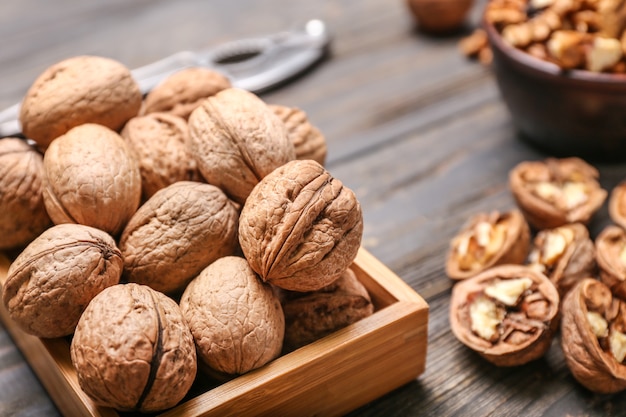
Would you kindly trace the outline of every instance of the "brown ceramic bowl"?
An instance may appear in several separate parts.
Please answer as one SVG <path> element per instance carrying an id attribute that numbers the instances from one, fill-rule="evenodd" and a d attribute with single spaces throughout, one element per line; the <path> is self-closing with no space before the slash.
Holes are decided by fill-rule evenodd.
<path id="1" fill-rule="evenodd" d="M 626 160 L 626 75 L 619 74 L 597 73 L 581 70 L 564 71 L 554 64 L 536 58 L 505 43 L 493 25 L 483 22 L 493 53 L 493 66 L 501 95 L 511 114 L 514 124 L 525 139 L 555 156 L 576 156 L 601 160 Z"/>
<path id="2" fill-rule="evenodd" d="M 419 27 L 422 31 L 437 34 L 442 34 L 454 31 L 460 28 L 464 23 L 467 15 L 473 5 L 474 0 L 405 0 L 408 7 Z"/>

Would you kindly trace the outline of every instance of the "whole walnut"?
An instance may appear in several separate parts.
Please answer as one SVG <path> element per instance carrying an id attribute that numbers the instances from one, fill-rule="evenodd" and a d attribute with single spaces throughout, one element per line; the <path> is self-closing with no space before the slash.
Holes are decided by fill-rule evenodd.
<path id="1" fill-rule="evenodd" d="M 189 148 L 189 133 L 187 124 L 185 120 L 175 115 L 164 113 L 152 113 L 145 116 L 138 116 L 129 120 L 120 134 L 127 142 L 134 152 L 138 161 L 142 182 L 142 199 L 146 200 L 159 190 L 177 181 L 197 181 L 201 179 L 196 162 L 192 157 Z"/>
<path id="2" fill-rule="evenodd" d="M 317 291 L 302 293 L 303 292 L 281 291 L 281 302 L 285 316 L 285 330 L 284 351 L 291 351 L 310 343 L 362 319 L 371 315 L 375 309 L 366 288 L 360 283 L 352 269 L 348 268 L 338 279 L 329 285 Z"/>
<path id="3" fill-rule="evenodd" d="M 211 370 L 221 374 L 236 375 L 242 374 L 262 366 L 280 355 L 282 347 L 285 327 L 283 311 L 278 297 L 270 285 L 263 283 L 250 267 L 244 258 L 229 256 L 219 259 L 207 267 L 188 285 L 183 294 L 180 303 L 181 310 L 191 330 L 197 347 L 198 356 Z"/>
<path id="4" fill-rule="evenodd" d="M 327 145 L 324 135 L 314 126 L 309 121 L 305 112 L 299 109 L 280 105 L 271 105 L 270 107 L 279 118 L 285 123 L 289 137 L 295 148 L 296 159 L 310 159 L 314 160 L 324 166 L 327 153 Z"/>
<path id="5" fill-rule="evenodd" d="M 283 165 L 261 180 L 249 196 L 240 214 L 239 235 L 240 245 L 253 270 L 265 281 L 287 290 L 300 291 L 316 291 L 333 282 L 351 265 L 359 249 L 362 236 L 363 226 L 361 207 L 354 193 L 335 178 L 318 163 L 312 160 L 294 160 Z"/>
<path id="6" fill-rule="evenodd" d="M 66 223 L 74 223 L 83 224 L 99 228 L 113 235 L 119 233 L 139 206 L 141 195 L 141 178 L 138 164 L 133 156 L 129 147 L 117 133 L 104 126 L 96 124 L 85 124 L 73 128 L 65 134 L 56 139 L 47 150 L 44 156 L 45 186 L 43 195 L 46 209 L 55 224 Z"/>
<path id="7" fill-rule="evenodd" d="M 24 135 L 34 140 L 41 148 L 46 148 L 52 140 L 76 126 L 87 123 L 97 123 L 117 131 L 132 117 L 138 114 L 142 100 L 142 94 L 129 69 L 117 61 L 107 58 L 95 56 L 77 56 L 62 61 L 47 68 L 34 82 L 24 97 L 20 112 L 20 121 Z"/>
<path id="8" fill-rule="evenodd" d="M 233 254 L 238 246 L 237 234 L 238 222 L 238 212 L 236 207 L 219 188 L 209 184 L 185 181 L 181 181 L 173 184 L 159 191 L 143 204 L 130 220 L 120 238 L 119 246 L 124 258 L 124 277 L 129 281 L 147 285 L 162 292 L 171 293 L 183 289 L 186 284 L 212 262 L 221 257 Z"/>
<path id="9" fill-rule="evenodd" d="M 93 299 L 80 319 L 70 346 L 71 359 L 81 388 L 96 404 L 124 411 L 154 412 L 171 408 L 181 401 L 191 387 L 197 372 L 197 361 L 193 338 L 177 304 L 165 295 L 146 286 L 131 283 L 115 285 L 105 290 Z"/>
<path id="10" fill-rule="evenodd" d="M 5 138 L 0 141 L 0 237 L 0 250 L 23 247 L 44 231 L 51 223 L 43 202 L 43 159 L 41 154 L 23 140 L 16 138 Z"/>
<path id="11" fill-rule="evenodd" d="M 200 172 L 208 182 L 221 188 L 236 202 L 243 204 L 254 186 L 264 177 L 278 167 L 295 158 L 295 149 L 288 137 L 286 127 L 261 99 L 249 92 L 240 89 L 230 88 L 222 91 L 204 101 L 190 116 L 189 123 L 192 153 L 197 161 Z"/>
<path id="12" fill-rule="evenodd" d="M 192 112 L 196 108 L 201 104 L 204 99 L 214 95 L 220 91 L 231 87 L 230 80 L 217 71 L 206 68 L 196 67 L 191 67 L 179 71 L 169 76 L 148 93 L 144 101 L 143 114 L 147 114 L 155 112 L 166 112 L 178 116 L 187 120 Z"/>
<path id="13" fill-rule="evenodd" d="M 119 282 L 123 266 L 121 254 L 112 237 L 98 229 L 78 224 L 64 224 L 51 227 L 30 243 L 11 265 L 2 290 L 2 298 L 10 317 L 26 332 L 35 336 L 48 338 L 65 336 L 72 333 L 81 315 L 93 297 L 106 288 Z"/>

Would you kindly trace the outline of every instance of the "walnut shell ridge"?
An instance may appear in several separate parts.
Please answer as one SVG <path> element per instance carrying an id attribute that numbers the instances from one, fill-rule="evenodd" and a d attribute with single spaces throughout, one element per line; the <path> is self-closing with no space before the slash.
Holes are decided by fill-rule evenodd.
<path id="1" fill-rule="evenodd" d="M 359 249 L 363 230 L 363 221 L 361 207 L 353 191 L 346 187 L 314 160 L 294 160 L 280 167 L 261 180 L 249 196 L 240 214 L 239 235 L 240 245 L 253 270 L 264 280 L 284 289 L 296 291 L 315 291 L 333 282 L 351 265 Z"/>
<path id="2" fill-rule="evenodd" d="M 310 159 L 314 160 L 324 166 L 327 153 L 327 146 L 325 138 L 321 131 L 310 123 L 305 112 L 299 109 L 280 105 L 270 105 L 270 107 L 279 118 L 284 122 L 287 129 L 288 135 L 295 148 L 296 159 Z"/>
<path id="3" fill-rule="evenodd" d="M 48 338 L 65 336 L 73 333 L 81 315 L 93 297 L 106 288 L 119 282 L 123 266 L 121 254 L 112 237 L 101 230 L 86 226 L 73 224 L 64 224 L 51 227 L 30 243 L 11 265 L 2 290 L 2 298 L 10 317 L 26 332 L 35 336 Z"/>
<path id="4" fill-rule="evenodd" d="M 79 321 L 70 347 L 71 359 L 76 371 L 80 387 L 96 404 L 124 411 L 154 412 L 171 408 L 181 401 L 191 387 L 197 372 L 197 360 L 193 339 L 177 304 L 165 295 L 146 286 L 131 283 L 115 285 L 105 290 L 92 300 Z"/>

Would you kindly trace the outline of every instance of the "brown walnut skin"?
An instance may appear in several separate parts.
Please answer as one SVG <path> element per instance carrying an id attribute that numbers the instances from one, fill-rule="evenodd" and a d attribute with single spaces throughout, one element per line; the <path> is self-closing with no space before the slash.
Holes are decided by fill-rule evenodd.
<path id="1" fill-rule="evenodd" d="M 70 346 L 71 359 L 76 371 L 80 387 L 96 404 L 124 411 L 154 412 L 171 408 L 180 402 L 191 387 L 197 372 L 197 359 L 192 336 L 177 304 L 165 295 L 146 286 L 131 283 L 112 286 L 101 293 L 91 302 L 80 319 Z"/>
<path id="2" fill-rule="evenodd" d="M 609 225 L 600 233 L 596 239 L 596 257 L 601 281 L 610 288 L 611 292 L 622 299 L 626 299 L 626 264 L 622 259 L 622 252 L 626 246 L 626 231 L 620 227 L 613 225 Z"/>
<path id="3" fill-rule="evenodd" d="M 626 230 L 626 181 L 619 184 L 612 190 L 608 206 L 610 218 L 618 225 Z"/>
<path id="4" fill-rule="evenodd" d="M 284 124 L 269 108 L 263 101 L 253 94 L 240 89 L 231 88 L 222 91 L 204 101 L 192 114 L 189 119 L 191 149 L 202 175 L 208 183 L 218 186 L 237 203 L 243 204 L 254 186 L 264 177 L 278 167 L 295 158 L 295 149 L 289 138 Z"/>
<path id="5" fill-rule="evenodd" d="M 354 272 L 349 267 L 336 281 L 320 290 L 306 293 L 282 291 L 281 296 L 281 302 L 285 316 L 285 332 L 284 351 L 289 352 L 299 348 L 360 320 L 371 315 L 375 309 L 366 288 L 358 280 Z"/>
<path id="6" fill-rule="evenodd" d="M 5 138 L 0 141 L 0 237 L 0 250 L 24 247 L 51 225 L 51 221 L 45 209 L 43 198 L 43 159 L 41 154 L 23 140 L 16 138 Z"/>
<path id="7" fill-rule="evenodd" d="M 74 128 L 54 141 L 44 155 L 44 170 L 45 174 L 44 203 L 48 213 L 55 224 L 66 223 L 77 223 L 99 228 L 115 236 L 119 233 L 139 206 L 141 195 L 141 178 L 138 164 L 129 147 L 117 133 L 101 125 L 93 124 L 85 124 Z"/>
<path id="8" fill-rule="evenodd" d="M 288 135 L 295 148 L 296 159 L 300 160 L 311 159 L 324 166 L 327 153 L 327 145 L 324 135 L 314 126 L 309 121 L 304 111 L 299 109 L 280 105 L 270 105 L 270 107 L 279 118 L 284 122 L 288 132 Z"/>
<path id="9" fill-rule="evenodd" d="M 180 302 L 181 310 L 190 328 L 196 344 L 199 358 L 208 368 L 221 374 L 240 375 L 262 366 L 279 356 L 282 348 L 285 326 L 283 311 L 278 297 L 270 285 L 263 283 L 250 267 L 244 258 L 229 256 L 218 259 L 202 271 L 185 289 Z"/>
<path id="10" fill-rule="evenodd" d="M 287 290 L 298 291 L 316 291 L 333 282 L 351 265 L 359 249 L 362 236 L 363 226 L 361 207 L 354 193 L 335 178 L 318 163 L 311 160 L 294 160 L 277 169 L 267 176 L 255 187 L 245 204 L 240 215 L 239 232 L 240 245 L 253 270 L 265 281 Z"/>
<path id="11" fill-rule="evenodd" d="M 614 315 L 608 311 L 614 308 L 614 300 L 609 289 L 599 281 L 591 278 L 583 280 L 567 294 L 563 302 L 561 330 L 561 343 L 566 362 L 575 379 L 589 390 L 598 393 L 614 393 L 626 389 L 626 366 L 618 362 L 611 353 L 603 350 L 587 319 L 587 312 L 591 310 L 604 315 Z M 622 309 L 620 321 L 626 320 Z"/>
<path id="12" fill-rule="evenodd" d="M 453 287 L 450 305 L 450 321 L 452 332 L 458 340 L 496 366 L 508 367 L 521 365 L 542 357 L 548 350 L 559 324 L 559 296 L 557 290 L 545 275 L 526 266 L 518 265 L 500 265 L 487 270 L 476 276 L 460 282 Z M 499 325 L 497 341 L 492 342 L 485 340 L 472 331 L 470 326 L 469 307 L 471 300 L 482 292 L 487 284 L 495 279 L 506 280 L 527 277 L 533 281 L 534 293 L 541 294 L 537 302 L 545 304 L 539 316 L 531 318 L 527 316 L 521 321 L 516 321 L 520 318 L 513 319 L 508 326 Z M 521 330 L 527 325 L 531 333 L 520 343 L 513 343 L 509 341 L 500 339 L 509 327 L 518 330 L 515 326 L 521 324 Z M 530 314 L 524 312 L 525 306 L 523 295 L 521 300 L 515 308 L 507 312 L 507 316 L 512 313 Z"/>
<path id="13" fill-rule="evenodd" d="M 157 112 L 164 112 L 173 114 L 187 120 L 192 112 L 207 98 L 214 95 L 220 91 L 231 87 L 230 80 L 220 73 L 210 69 L 197 67 L 192 67 L 176 72 L 168 77 L 151 91 L 147 95 L 144 101 L 143 114 L 147 114 Z"/>
<path id="14" fill-rule="evenodd" d="M 183 289 L 187 283 L 211 263 L 221 257 L 233 254 L 237 248 L 238 211 L 235 206 L 220 189 L 212 185 L 195 182 L 182 181 L 173 184 L 159 191 L 143 204 L 131 219 L 121 235 L 119 246 L 124 258 L 124 277 L 129 281 L 147 285 L 161 292 L 172 293 Z"/>
<path id="15" fill-rule="evenodd" d="M 504 264 L 522 264 L 525 260 L 528 254 L 530 247 L 530 229 L 521 212 L 517 210 L 510 210 L 512 211 L 501 213 L 496 211 L 491 213 L 480 213 L 472 217 L 462 228 L 458 235 L 462 234 L 473 229 L 477 223 L 486 221 L 493 225 L 502 222 L 506 222 L 507 226 L 505 239 L 499 250 L 491 256 L 487 262 L 483 264 L 481 268 L 475 269 L 465 269 L 460 266 L 456 254 L 456 249 L 452 241 L 447 255 L 446 264 L 446 273 L 450 279 L 460 280 L 469 278 L 493 266 Z"/>
<path id="16" fill-rule="evenodd" d="M 126 121 L 138 114 L 142 100 L 142 95 L 128 68 L 113 59 L 95 56 L 77 56 L 60 62 L 46 69 L 34 82 L 26 94 L 22 103 L 20 113 L 20 121 L 24 135 L 34 140 L 44 150 L 55 138 L 64 134 L 72 128 L 85 123 L 98 123 L 118 132 Z"/>
<path id="17" fill-rule="evenodd" d="M 119 282 L 123 266 L 121 254 L 112 237 L 101 230 L 81 225 L 66 224 L 51 227 L 29 244 L 10 266 L 2 291 L 2 298 L 10 317 L 26 332 L 38 337 L 51 338 L 69 335 L 73 332 L 82 313 L 92 299 L 103 290 Z"/>
<path id="18" fill-rule="evenodd" d="M 138 116 L 129 120 L 120 134 L 132 148 L 139 164 L 142 182 L 142 200 L 146 200 L 159 190 L 178 181 L 200 181 L 201 177 L 196 164 L 189 150 L 189 134 L 187 124 L 185 120 L 177 116 L 165 113 L 152 113 L 145 116 Z"/>
<path id="19" fill-rule="evenodd" d="M 517 203 L 530 225 L 539 230 L 555 228 L 565 224 L 578 222 L 586 225 L 594 214 L 602 205 L 607 196 L 606 190 L 602 189 L 598 182 L 599 172 L 580 158 L 567 158 L 561 159 L 549 158 L 544 161 L 528 161 L 522 162 L 512 169 L 509 175 L 509 186 Z M 588 200 L 584 203 L 570 209 L 565 209 L 557 206 L 535 194 L 529 187 L 534 183 L 541 182 L 552 182 L 561 183 L 573 178 L 588 187 Z"/>

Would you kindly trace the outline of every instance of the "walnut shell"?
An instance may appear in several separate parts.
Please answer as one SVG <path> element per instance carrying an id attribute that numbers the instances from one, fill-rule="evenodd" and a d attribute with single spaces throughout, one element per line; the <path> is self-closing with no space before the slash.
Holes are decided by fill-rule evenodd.
<path id="1" fill-rule="evenodd" d="M 193 158 L 189 149 L 189 133 L 186 121 L 180 117 L 165 113 L 152 113 L 145 116 L 138 116 L 129 120 L 120 134 L 131 147 L 139 164 L 142 183 L 142 199 L 146 200 L 159 190 L 177 181 L 200 181 L 201 177 L 196 162 Z"/>
<path id="2" fill-rule="evenodd" d="M 596 237 L 596 251 L 595 253 L 599 270 L 599 275 L 602 282 L 609 287 L 612 293 L 621 298 L 626 299 L 626 231 L 620 227 L 613 225 L 609 225 Z"/>
<path id="3" fill-rule="evenodd" d="M 504 213 L 496 211 L 489 213 L 479 213 L 472 217 L 461 229 L 451 241 L 446 260 L 446 273 L 449 278 L 458 280 L 469 278 L 493 266 L 503 264 L 522 264 L 525 260 L 530 248 L 530 228 L 519 210 L 512 210 Z"/>
<path id="4" fill-rule="evenodd" d="M 229 256 L 217 260 L 202 271 L 186 288 L 181 298 L 180 304 L 182 313 L 189 325 L 197 347 L 199 357 L 210 369 L 222 374 L 239 375 L 260 367 L 279 356 L 282 348 L 284 333 L 284 315 L 278 298 L 271 286 L 264 284 L 249 266 L 244 258 Z"/>
<path id="5" fill-rule="evenodd" d="M 10 266 L 2 291 L 2 298 L 10 317 L 26 332 L 35 336 L 48 338 L 66 336 L 73 332 L 83 311 L 94 296 L 106 288 L 119 282 L 123 265 L 120 251 L 111 237 L 101 230 L 81 225 L 65 224 L 51 227 L 29 244 Z"/>
<path id="6" fill-rule="evenodd" d="M 300 160 L 311 159 L 317 161 L 320 165 L 324 165 L 327 154 L 327 145 L 324 135 L 314 126 L 309 121 L 305 112 L 299 109 L 280 105 L 270 105 L 270 107 L 279 118 L 285 123 L 289 137 L 295 148 L 295 157 Z"/>
<path id="7" fill-rule="evenodd" d="M 567 158 L 561 159 L 549 158 L 544 161 L 528 161 L 520 163 L 509 174 L 509 186 L 518 205 L 530 224 L 539 230 L 559 227 L 565 224 L 579 222 L 586 225 L 594 214 L 600 208 L 607 196 L 607 191 L 601 188 L 598 182 L 599 172 L 580 158 Z"/>
<path id="8" fill-rule="evenodd" d="M 44 156 L 45 185 L 43 197 L 46 209 L 55 224 L 66 223 L 77 223 L 99 228 L 113 235 L 119 233 L 139 206 L 141 195 L 141 177 L 137 162 L 134 158 L 129 147 L 117 133 L 101 125 L 93 124 L 84 124 L 74 128 L 58 138 L 51 144 Z"/>
<path id="9" fill-rule="evenodd" d="M 141 105 L 142 97 L 139 87 L 126 67 L 117 61 L 107 58 L 95 56 L 76 56 L 62 61 L 46 69 L 34 82 L 26 94 L 21 105 L 20 118 L 23 133 L 43 148 L 47 147 L 53 139 L 62 135 L 74 127 L 86 123 L 97 123 L 117 131 L 132 117 L 138 114 Z"/>
<path id="10" fill-rule="evenodd" d="M 626 229 L 626 180 L 613 188 L 610 196 L 608 208 L 610 217 L 616 224 Z"/>
<path id="11" fill-rule="evenodd" d="M 238 211 L 235 206 L 219 188 L 209 184 L 183 181 L 173 184 L 159 191 L 143 204 L 131 219 L 121 235 L 119 246 L 124 258 L 124 277 L 129 281 L 147 285 L 161 292 L 170 293 L 183 289 L 186 284 L 208 265 L 220 257 L 233 254 L 237 248 Z"/>
<path id="12" fill-rule="evenodd" d="M 131 283 L 112 286 L 94 298 L 80 319 L 70 346 L 71 359 L 76 371 L 80 387 L 96 404 L 124 411 L 154 412 L 173 407 L 183 399 L 193 383 L 197 370 L 197 361 L 193 338 L 177 304 L 166 296 L 145 286 Z"/>
<path id="13" fill-rule="evenodd" d="M 608 287 L 599 281 L 591 278 L 583 280 L 568 293 L 563 302 L 561 332 L 561 343 L 566 362 L 570 370 L 577 381 L 590 390 L 599 393 L 613 393 L 626 389 L 626 367 L 622 361 L 617 360 L 611 348 L 611 340 L 613 335 L 621 335 L 617 339 L 623 340 L 626 320 L 626 306 L 623 301 L 613 298 Z M 619 343 L 618 350 L 626 347 L 623 343 Z"/>
<path id="14" fill-rule="evenodd" d="M 236 202 L 243 204 L 254 186 L 264 177 L 278 167 L 295 158 L 294 146 L 289 140 L 285 126 L 263 101 L 253 94 L 243 90 L 232 88 L 221 91 L 204 101 L 192 114 L 189 119 L 191 149 L 202 175 L 208 182 L 221 188 Z"/>
<path id="15" fill-rule="evenodd" d="M 359 249 L 362 236 L 363 226 L 361 207 L 354 193 L 335 178 L 318 163 L 311 160 L 294 160 L 277 169 L 261 180 L 251 193 L 240 214 L 239 235 L 240 245 L 253 270 L 265 281 L 284 289 L 296 291 L 316 291 L 333 282 L 351 265 Z"/>
<path id="16" fill-rule="evenodd" d="M 207 98 L 214 95 L 220 91 L 231 87 L 230 80 L 220 73 L 211 69 L 196 67 L 191 67 L 177 72 L 169 76 L 147 94 L 144 103 L 143 114 L 147 114 L 155 112 L 167 112 L 187 120 L 192 112 Z"/>
<path id="17" fill-rule="evenodd" d="M 335 282 L 317 291 L 304 293 L 300 292 L 283 291 L 281 295 L 281 302 L 285 316 L 285 330 L 284 351 L 291 351 L 310 343 L 371 315 L 375 309 L 366 288 L 358 280 L 354 272 L 349 267 Z"/>
<path id="18" fill-rule="evenodd" d="M 34 148 L 28 145 L 26 141 L 16 138 L 5 138 L 0 141 L 0 237 L 0 250 L 22 247 L 29 243 L 51 225 L 51 221 L 45 209 L 43 198 L 43 158 Z"/>
<path id="19" fill-rule="evenodd" d="M 553 336 L 558 329 L 559 295 L 555 287 L 545 275 L 527 266 L 517 265 L 500 265 L 487 270 L 476 276 L 459 282 L 453 287 L 450 305 L 450 322 L 452 330 L 457 339 L 489 361 L 498 366 L 518 366 L 539 358 L 544 355 L 551 345 Z"/>
<path id="20" fill-rule="evenodd" d="M 595 246 L 589 235 L 588 229 L 583 224 L 577 223 L 572 223 L 553 229 L 544 229 L 537 234 L 534 240 L 534 247 L 529 257 L 530 264 L 536 267 L 550 279 L 559 291 L 561 298 L 580 280 L 595 275 L 596 265 Z"/>

